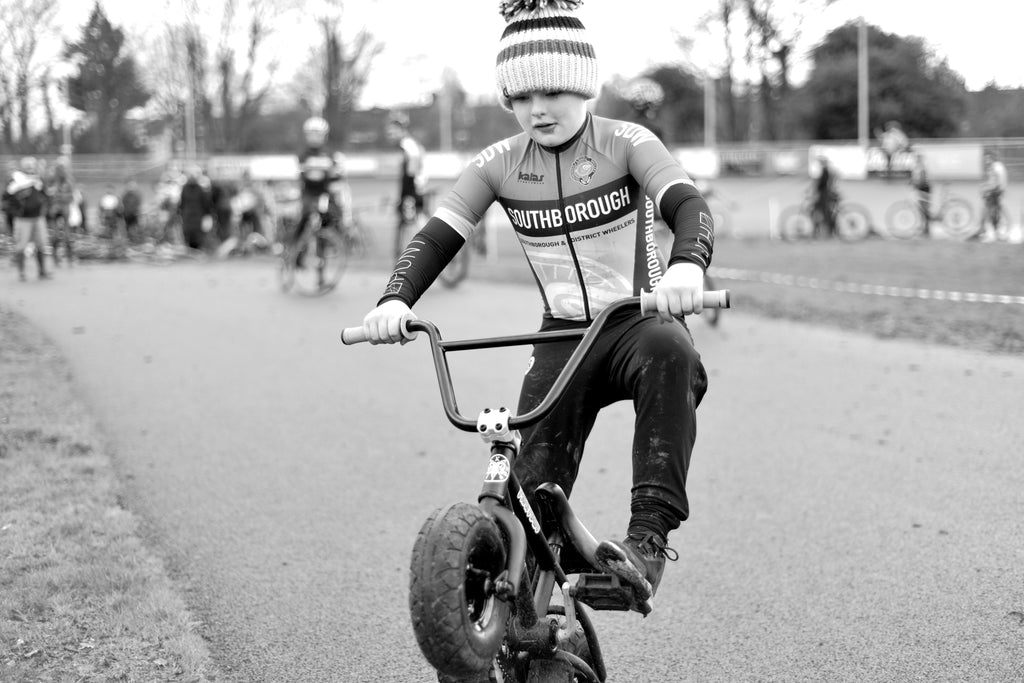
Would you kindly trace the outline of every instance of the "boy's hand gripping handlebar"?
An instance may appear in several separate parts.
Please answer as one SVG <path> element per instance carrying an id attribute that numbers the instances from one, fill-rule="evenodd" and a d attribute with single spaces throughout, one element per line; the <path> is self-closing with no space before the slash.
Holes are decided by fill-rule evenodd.
<path id="1" fill-rule="evenodd" d="M 730 308 L 730 290 L 704 290 L 703 295 L 703 308 Z M 362 326 L 344 328 L 341 334 L 341 341 L 348 346 L 369 341 Z M 642 291 L 638 298 L 642 314 L 648 315 L 657 312 L 653 293 Z M 408 340 L 416 336 L 407 326 L 412 317 L 404 319 L 402 325 L 403 333 Z"/>

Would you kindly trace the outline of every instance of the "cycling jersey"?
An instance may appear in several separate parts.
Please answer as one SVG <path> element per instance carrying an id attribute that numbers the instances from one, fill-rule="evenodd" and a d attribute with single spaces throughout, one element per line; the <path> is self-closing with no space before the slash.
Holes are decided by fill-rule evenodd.
<path id="1" fill-rule="evenodd" d="M 340 159 L 325 148 L 308 148 L 299 156 L 300 176 L 303 193 L 309 195 L 318 195 L 325 192 L 329 192 L 331 184 L 342 179 L 342 171 Z"/>
<path id="2" fill-rule="evenodd" d="M 665 195 L 699 196 L 690 179 L 662 143 L 644 126 L 590 115 L 576 136 L 557 148 L 542 147 L 525 132 L 491 145 L 473 159 L 434 215 L 466 240 L 495 200 L 505 209 L 542 294 L 546 317 L 587 322 L 614 301 L 654 289 L 667 267 L 655 239 L 655 203 L 660 205 Z M 714 229 L 702 199 L 703 210 L 696 213 L 672 248 L 672 262 L 687 260 L 705 268 L 710 264 Z M 415 268 L 416 240 L 400 261 L 383 298 L 401 298 L 411 305 L 418 293 L 404 292 L 406 271 Z M 677 191 L 682 184 L 690 195 Z"/>

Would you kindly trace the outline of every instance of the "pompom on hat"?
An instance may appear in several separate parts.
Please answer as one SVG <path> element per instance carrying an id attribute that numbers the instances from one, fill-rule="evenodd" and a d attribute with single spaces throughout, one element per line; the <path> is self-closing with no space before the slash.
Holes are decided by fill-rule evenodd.
<path id="1" fill-rule="evenodd" d="M 503 107 L 511 110 L 511 98 L 531 92 L 572 92 L 589 99 L 598 96 L 597 66 L 594 48 L 581 21 L 572 11 L 582 4 L 581 0 L 505 0 L 499 4 L 499 10 L 507 23 L 500 40 L 496 64 L 496 83 Z"/>

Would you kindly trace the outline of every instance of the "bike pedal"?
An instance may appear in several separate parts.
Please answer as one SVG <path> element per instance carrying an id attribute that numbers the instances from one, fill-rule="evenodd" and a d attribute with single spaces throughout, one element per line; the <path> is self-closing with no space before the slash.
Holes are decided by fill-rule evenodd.
<path id="1" fill-rule="evenodd" d="M 634 601 L 634 592 L 632 586 L 622 583 L 618 576 L 612 574 L 598 573 L 586 573 L 580 574 L 574 588 L 574 594 L 577 599 L 595 610 L 606 610 L 629 611 Z"/>

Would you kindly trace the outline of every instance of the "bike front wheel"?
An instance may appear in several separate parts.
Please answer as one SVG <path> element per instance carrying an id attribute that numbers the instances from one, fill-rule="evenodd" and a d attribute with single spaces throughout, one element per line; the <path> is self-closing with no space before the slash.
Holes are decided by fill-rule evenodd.
<path id="1" fill-rule="evenodd" d="M 787 207 L 780 212 L 778 225 L 780 236 L 785 240 L 810 239 L 814 232 L 814 223 L 811 217 L 802 206 L 795 205 Z"/>
<path id="2" fill-rule="evenodd" d="M 843 202 L 839 205 L 836 220 L 836 231 L 838 236 L 845 241 L 859 241 L 865 239 L 871 232 L 871 221 L 868 211 L 859 205 L 849 202 Z"/>
<path id="3" fill-rule="evenodd" d="M 346 268 L 348 260 L 348 249 L 342 237 L 332 228 L 320 228 L 315 230 L 310 230 L 302 240 L 290 248 L 285 256 L 286 261 L 282 271 L 282 285 L 285 290 L 294 289 L 297 293 L 307 296 L 320 296 L 331 292 L 338 284 Z"/>
<path id="4" fill-rule="evenodd" d="M 510 604 L 495 594 L 497 579 L 506 569 L 506 552 L 500 532 L 494 520 L 476 505 L 458 503 L 435 511 L 422 526 L 412 552 L 409 602 L 413 629 L 420 648 L 426 659 L 440 674 L 453 677 L 470 677 L 487 671 L 500 649 L 510 611 Z"/>
<path id="5" fill-rule="evenodd" d="M 887 231 L 890 236 L 897 239 L 911 239 L 918 236 L 922 231 L 924 226 L 920 208 L 916 203 L 909 200 L 899 200 L 887 209 L 885 218 Z"/>

